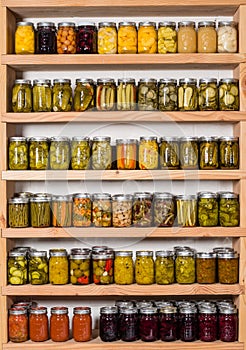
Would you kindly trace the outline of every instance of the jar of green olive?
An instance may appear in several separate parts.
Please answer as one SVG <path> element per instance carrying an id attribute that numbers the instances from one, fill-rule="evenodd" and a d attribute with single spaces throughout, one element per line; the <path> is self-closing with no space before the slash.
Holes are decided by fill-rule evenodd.
<path id="1" fill-rule="evenodd" d="M 137 284 L 144 285 L 148 285 L 153 284 L 155 280 L 154 265 L 153 255 L 153 251 L 138 251 L 136 252 L 135 273 L 135 279 Z"/>
<path id="2" fill-rule="evenodd" d="M 162 192 L 157 192 L 159 193 L 154 193 L 153 198 L 153 222 L 154 226 L 161 227 L 172 227 L 174 224 L 176 217 L 176 204 L 174 196 L 170 193 L 166 192 L 160 193 Z"/>
<path id="3" fill-rule="evenodd" d="M 196 226 L 197 218 L 197 197 L 194 195 L 178 195 L 177 197 L 176 195 L 177 215 L 177 222 L 178 226 L 185 227 L 192 227 Z"/>
<path id="4" fill-rule="evenodd" d="M 240 212 L 239 200 L 239 196 L 235 193 L 229 192 L 225 192 L 220 194 L 219 205 L 219 225 L 225 227 L 230 227 L 239 226 Z"/>
<path id="5" fill-rule="evenodd" d="M 160 164 L 160 169 L 166 169 L 175 170 L 179 169 L 179 138 L 175 137 L 161 137 L 159 141 Z"/>
<path id="6" fill-rule="evenodd" d="M 178 250 L 177 252 L 176 250 L 175 270 L 176 282 L 180 284 L 190 284 L 195 283 L 195 255 L 194 251 L 188 250 Z"/>
<path id="7" fill-rule="evenodd" d="M 9 169 L 12 170 L 27 170 L 28 168 L 28 145 L 27 138 L 23 137 L 10 137 L 9 140 L 8 153 L 8 157 Z"/>
<path id="8" fill-rule="evenodd" d="M 135 192 L 133 198 L 132 214 L 133 218 L 133 222 L 134 226 L 139 227 L 150 227 L 152 223 L 152 194 L 147 192 Z"/>
<path id="9" fill-rule="evenodd" d="M 239 269 L 239 258 L 238 253 L 234 252 L 221 252 L 217 254 L 218 262 L 218 281 L 219 283 L 228 284 L 233 284 L 238 283 Z"/>
<path id="10" fill-rule="evenodd" d="M 8 223 L 9 227 L 14 228 L 21 228 L 28 227 L 29 225 L 29 199 L 27 198 L 14 198 L 16 197 L 8 199 Z"/>
<path id="11" fill-rule="evenodd" d="M 155 79 L 140 79 L 138 86 L 138 109 L 142 111 L 150 111 L 157 110 L 158 104 L 158 91 L 157 80 Z"/>
<path id="12" fill-rule="evenodd" d="M 26 113 L 31 112 L 32 110 L 32 90 L 31 81 L 29 80 L 22 79 L 18 79 L 16 80 L 15 81 L 14 86 L 12 90 L 12 106 L 13 112 Z"/>
<path id="13" fill-rule="evenodd" d="M 71 166 L 72 170 L 84 170 L 89 169 L 90 165 L 90 140 L 88 137 L 80 136 L 76 136 L 78 137 L 73 137 L 71 143 Z"/>
<path id="14" fill-rule="evenodd" d="M 179 153 L 180 157 L 180 165 L 181 169 L 198 169 L 199 147 L 198 142 L 198 138 L 194 137 L 184 137 L 180 138 L 180 149 Z"/>
<path id="15" fill-rule="evenodd" d="M 56 112 L 67 112 L 72 110 L 72 102 L 73 104 L 72 95 L 71 80 L 69 79 L 55 79 L 53 82 L 53 111 Z"/>
<path id="16" fill-rule="evenodd" d="M 88 285 L 90 282 L 90 253 L 83 253 L 79 254 L 77 253 L 75 254 L 71 254 L 69 258 L 70 264 L 70 282 L 74 285 Z"/>
<path id="17" fill-rule="evenodd" d="M 48 168 L 49 158 L 49 139 L 46 137 L 31 137 L 29 140 L 29 165 L 31 170 L 45 170 Z"/>
<path id="18" fill-rule="evenodd" d="M 91 165 L 93 170 L 107 170 L 111 168 L 112 158 L 112 148 L 110 143 L 112 138 L 108 137 L 94 137 L 92 141 L 92 163 Z"/>
<path id="19" fill-rule="evenodd" d="M 199 161 L 200 169 L 205 170 L 213 170 L 218 169 L 219 165 L 219 147 L 218 138 L 216 137 L 201 137 L 199 140 Z"/>
<path id="20" fill-rule="evenodd" d="M 78 227 L 88 227 L 91 225 L 92 219 L 92 206 L 91 195 L 88 193 L 75 193 L 73 197 L 73 210 L 72 208 L 73 216 L 73 226 Z"/>
<path id="21" fill-rule="evenodd" d="M 198 252 L 196 255 L 196 279 L 197 283 L 204 284 L 209 284 L 216 283 L 216 253 L 212 253 Z"/>
<path id="22" fill-rule="evenodd" d="M 200 79 L 199 81 L 198 96 L 198 102 L 199 110 L 202 111 L 214 111 L 218 110 L 218 93 L 217 80 L 213 78 L 209 78 L 211 79 Z"/>
<path id="23" fill-rule="evenodd" d="M 116 84 L 114 79 L 98 79 L 97 81 L 96 96 L 96 106 L 97 110 L 102 111 L 111 111 L 116 109 Z"/>
<path id="24" fill-rule="evenodd" d="M 198 101 L 197 84 L 197 80 L 195 79 L 190 78 L 186 78 L 184 79 L 180 79 L 179 81 L 178 94 L 178 109 L 181 111 L 196 111 L 198 107 Z"/>
<path id="25" fill-rule="evenodd" d="M 96 227 L 110 227 L 111 225 L 112 213 L 112 204 L 111 195 L 107 193 L 94 193 L 92 199 L 92 224 Z"/>
<path id="26" fill-rule="evenodd" d="M 47 284 L 49 279 L 48 270 L 48 263 L 47 252 L 45 251 L 37 251 L 33 252 L 30 252 L 29 255 L 28 265 L 29 277 L 29 282 L 33 285 L 38 285 Z"/>
<path id="27" fill-rule="evenodd" d="M 218 224 L 218 197 L 216 193 L 208 192 L 201 192 L 198 196 L 198 220 L 199 226 L 207 227 L 211 227 L 219 225 Z"/>
<path id="28" fill-rule="evenodd" d="M 95 106 L 95 95 L 96 89 L 95 82 L 91 79 L 76 79 L 76 86 L 74 92 L 74 110 L 78 112 L 81 112 L 86 110 L 93 109 Z"/>
<path id="29" fill-rule="evenodd" d="M 156 251 L 155 270 L 155 280 L 157 284 L 164 285 L 170 284 L 174 283 L 175 279 L 174 272 L 175 267 L 174 260 L 174 252 L 172 251 Z"/>
<path id="30" fill-rule="evenodd" d="M 63 285 L 68 283 L 69 281 L 69 264 L 66 249 L 50 249 L 49 252 L 49 281 L 51 284 L 58 285 Z"/>
<path id="31" fill-rule="evenodd" d="M 51 209 L 50 207 L 51 197 L 45 196 L 42 196 L 38 197 L 32 197 L 30 200 L 31 223 L 31 227 L 38 228 L 47 227 L 51 226 Z"/>
<path id="32" fill-rule="evenodd" d="M 239 167 L 239 138 L 237 137 L 221 137 L 219 140 L 220 161 L 220 168 L 223 169 L 227 170 L 232 169 L 238 169 Z"/>
<path id="33" fill-rule="evenodd" d="M 176 111 L 178 108 L 178 95 L 177 80 L 175 79 L 161 79 L 158 84 L 158 98 L 159 110 L 164 111 Z"/>
<path id="34" fill-rule="evenodd" d="M 149 136 L 151 137 L 140 137 L 139 150 L 138 154 L 139 166 L 140 170 L 150 170 L 157 169 L 158 167 L 158 157 L 159 159 L 158 146 L 157 137 L 153 136 Z"/>
<path id="35" fill-rule="evenodd" d="M 92 254 L 93 275 L 93 282 L 96 284 L 104 284 L 102 285 L 112 284 L 114 279 L 114 254 L 113 252 L 103 251 L 105 252 L 101 251 L 97 254 L 96 253 Z"/>
<path id="36" fill-rule="evenodd" d="M 135 79 L 129 78 L 123 78 L 125 79 L 120 79 L 118 80 L 117 93 L 117 110 L 129 111 L 137 109 L 136 108 L 136 88 Z"/>
<path id="37" fill-rule="evenodd" d="M 50 160 L 49 158 L 50 165 L 50 169 L 53 170 L 66 170 L 69 168 L 70 160 L 70 141 L 68 137 L 64 137 L 61 136 L 57 137 L 52 137 L 50 140 Z"/>
<path id="38" fill-rule="evenodd" d="M 239 109 L 239 80 L 237 79 L 232 78 L 229 78 L 225 79 L 221 79 L 219 82 L 219 110 L 224 111 L 232 110 L 233 111 L 238 111 Z"/>
<path id="39" fill-rule="evenodd" d="M 134 265 L 132 257 L 133 254 L 132 251 L 116 251 L 115 253 L 114 268 L 114 280 L 116 284 L 123 285 L 128 285 L 134 283 Z"/>
<path id="40" fill-rule="evenodd" d="M 8 260 L 8 266 L 7 270 L 8 276 L 8 283 L 12 285 L 22 285 L 27 283 L 27 260 L 26 253 L 25 253 L 13 251 L 9 253 Z"/>
<path id="41" fill-rule="evenodd" d="M 72 198 L 69 196 L 53 196 L 52 199 L 52 226 L 57 227 L 68 227 L 72 225 Z"/>
<path id="42" fill-rule="evenodd" d="M 51 80 L 47 79 L 43 80 L 34 80 L 33 83 L 33 111 L 36 112 L 51 112 L 52 110 L 52 95 Z"/>
<path id="43" fill-rule="evenodd" d="M 127 227 L 131 226 L 132 222 L 132 214 L 133 196 L 131 195 L 117 194 L 113 196 L 112 197 L 112 225 L 115 227 Z"/>

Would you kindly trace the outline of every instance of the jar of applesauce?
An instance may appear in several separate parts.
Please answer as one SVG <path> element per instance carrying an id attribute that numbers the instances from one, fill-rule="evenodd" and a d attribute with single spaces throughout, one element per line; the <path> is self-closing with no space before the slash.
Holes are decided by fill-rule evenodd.
<path id="1" fill-rule="evenodd" d="M 136 23 L 134 22 L 121 22 L 119 23 L 118 36 L 118 53 L 121 54 L 133 54 L 137 53 L 137 34 Z"/>
<path id="2" fill-rule="evenodd" d="M 196 53 L 197 51 L 197 35 L 195 27 L 195 22 L 191 21 L 184 21 L 178 23 L 178 53 Z"/>
<path id="3" fill-rule="evenodd" d="M 17 24 L 17 28 L 15 34 L 15 53 L 18 54 L 34 54 L 35 50 L 35 35 L 33 23 L 29 22 L 18 22 Z"/>
<path id="4" fill-rule="evenodd" d="M 157 52 L 157 37 L 156 24 L 153 22 L 141 22 L 139 23 L 138 36 L 138 53 L 152 54 Z"/>
<path id="5" fill-rule="evenodd" d="M 215 26 L 215 22 L 209 21 L 203 21 L 198 23 L 198 29 L 197 36 L 198 42 L 197 40 L 198 49 L 198 53 L 215 53 L 217 49 L 217 34 Z"/>

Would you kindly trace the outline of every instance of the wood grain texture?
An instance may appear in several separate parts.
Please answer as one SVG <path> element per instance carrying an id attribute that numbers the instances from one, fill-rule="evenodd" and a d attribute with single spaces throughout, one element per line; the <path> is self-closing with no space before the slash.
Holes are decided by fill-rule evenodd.
<path id="1" fill-rule="evenodd" d="M 244 5 L 240 5 L 233 18 L 238 24 L 238 32 L 241 33 L 245 33 L 246 29 L 246 23 L 245 19 L 246 13 L 246 6 Z M 245 53 L 246 51 L 246 43 L 244 39 L 244 35 L 239 35 L 238 40 L 238 51 L 241 53 Z"/>

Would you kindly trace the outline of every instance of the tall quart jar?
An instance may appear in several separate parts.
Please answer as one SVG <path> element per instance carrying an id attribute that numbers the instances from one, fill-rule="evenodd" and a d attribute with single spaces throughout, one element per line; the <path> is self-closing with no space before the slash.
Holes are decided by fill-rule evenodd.
<path id="1" fill-rule="evenodd" d="M 70 261 L 70 282 L 74 285 L 88 285 L 90 282 L 90 253 L 86 252 L 76 253 L 78 252 L 75 253 L 70 255 L 69 259 Z"/>
<path id="2" fill-rule="evenodd" d="M 179 138 L 177 137 L 161 137 L 159 141 L 160 164 L 160 169 L 166 169 L 175 170 L 179 169 Z"/>
<path id="3" fill-rule="evenodd" d="M 198 196 L 198 220 L 199 226 L 208 227 L 218 226 L 218 197 L 216 193 L 208 192 L 200 192 Z"/>
<path id="4" fill-rule="evenodd" d="M 218 279 L 219 283 L 226 284 L 233 284 L 238 283 L 239 263 L 239 257 L 237 253 L 235 252 L 220 252 L 217 254 L 218 260 Z"/>
<path id="5" fill-rule="evenodd" d="M 31 226 L 35 228 L 49 227 L 51 224 L 51 207 L 50 209 L 51 201 L 51 197 L 41 196 L 37 197 L 32 197 L 30 200 L 30 206 L 31 222 Z"/>
<path id="6" fill-rule="evenodd" d="M 178 23 L 178 53 L 196 53 L 197 51 L 197 34 L 195 26 L 195 22 L 191 21 L 184 21 Z"/>
<path id="7" fill-rule="evenodd" d="M 219 151 L 218 138 L 216 137 L 201 137 L 199 140 L 199 151 L 200 155 L 199 157 L 200 169 L 205 170 L 213 170 L 218 169 L 219 165 Z"/>
<path id="8" fill-rule="evenodd" d="M 92 206 L 91 197 L 89 193 L 78 193 L 73 196 L 73 205 L 72 209 L 73 215 L 73 226 L 78 227 L 88 227 L 91 225 L 92 219 Z"/>
<path id="9" fill-rule="evenodd" d="M 97 46 L 98 54 L 116 54 L 117 52 L 117 30 L 116 23 L 114 22 L 101 22 L 97 25 L 99 26 L 98 33 L 97 42 Z"/>
<path id="10" fill-rule="evenodd" d="M 74 92 L 74 110 L 78 112 L 81 112 L 86 110 L 93 109 L 95 106 L 95 99 L 96 91 L 95 82 L 91 79 L 76 79 L 76 86 Z"/>
<path id="11" fill-rule="evenodd" d="M 33 23 L 29 22 L 18 22 L 15 34 L 15 53 L 18 54 L 34 54 L 35 50 L 35 33 Z"/>
<path id="12" fill-rule="evenodd" d="M 136 90 L 135 79 L 129 78 L 123 78 L 125 79 L 120 79 L 118 80 L 117 93 L 117 110 L 135 110 L 136 108 Z"/>
<path id="13" fill-rule="evenodd" d="M 139 23 L 138 34 L 138 53 L 143 54 L 152 54 L 157 52 L 157 37 L 156 24 L 153 22 L 141 22 Z"/>
<path id="14" fill-rule="evenodd" d="M 135 277 L 136 283 L 142 285 L 146 285 L 153 284 L 155 279 L 154 267 L 153 252 L 154 251 L 138 251 L 136 252 L 135 273 Z"/>
<path id="15" fill-rule="evenodd" d="M 198 331 L 199 329 L 198 339 L 205 342 L 213 342 L 217 340 L 218 331 L 218 327 L 217 310 L 215 307 L 212 308 L 202 304 L 199 308 L 198 323 Z"/>
<path id="16" fill-rule="evenodd" d="M 158 100 L 159 110 L 166 111 L 174 111 L 178 109 L 178 97 L 177 80 L 175 79 L 160 79 L 159 83 L 158 84 Z"/>
<path id="17" fill-rule="evenodd" d="M 71 145 L 71 169 L 74 170 L 84 170 L 89 169 L 90 165 L 90 140 L 88 137 L 82 136 L 76 136 L 72 138 Z"/>
<path id="18" fill-rule="evenodd" d="M 216 26 L 215 22 L 209 21 L 203 21 L 198 23 L 197 41 L 198 49 L 198 53 L 216 53 L 217 49 L 217 37 Z"/>
<path id="19" fill-rule="evenodd" d="M 127 227 L 131 226 L 132 222 L 132 214 L 133 196 L 131 195 L 118 194 L 113 196 L 112 197 L 112 225 L 115 227 Z"/>
<path id="20" fill-rule="evenodd" d="M 225 192 L 220 194 L 219 205 L 219 222 L 220 226 L 227 227 L 234 227 L 239 225 L 240 216 L 240 212 L 239 197 L 236 193 L 229 192 Z"/>
<path id="21" fill-rule="evenodd" d="M 24 228 L 29 226 L 29 199 L 27 198 L 18 198 L 14 197 L 8 199 L 8 223 L 9 227 L 14 228 Z"/>
<path id="22" fill-rule="evenodd" d="M 167 342 L 174 341 L 178 340 L 179 335 L 178 332 L 178 317 L 177 308 L 173 306 L 165 306 L 167 307 L 162 307 L 159 312 L 160 316 L 160 339 Z"/>
<path id="23" fill-rule="evenodd" d="M 197 283 L 202 284 L 209 284 L 216 283 L 216 253 L 212 253 L 198 252 L 196 255 L 196 279 Z"/>
<path id="24" fill-rule="evenodd" d="M 97 79 L 96 100 L 96 106 L 97 110 L 102 111 L 108 111 L 115 110 L 116 108 L 116 87 L 115 80 L 113 79 L 108 78 L 104 78 L 102 79 Z"/>
<path id="25" fill-rule="evenodd" d="M 57 137 L 52 137 L 50 140 L 50 156 L 49 161 L 51 170 L 66 170 L 69 168 L 70 160 L 70 141 L 68 137 L 59 136 Z"/>
<path id="26" fill-rule="evenodd" d="M 218 23 L 217 37 L 218 36 L 217 48 L 217 52 L 221 53 L 225 52 L 232 53 L 236 53 L 238 49 L 238 34 L 237 23 L 232 21 L 222 21 Z"/>
<path id="27" fill-rule="evenodd" d="M 28 168 L 28 147 L 27 138 L 25 137 L 10 137 L 9 139 L 8 154 L 8 161 L 9 169 L 12 170 L 27 170 Z"/>
<path id="28" fill-rule="evenodd" d="M 53 82 L 53 111 L 56 112 L 66 112 L 71 111 L 73 102 L 72 95 L 71 80 L 69 79 L 55 79 Z"/>
<path id="29" fill-rule="evenodd" d="M 59 196 L 53 196 L 52 199 L 52 206 L 51 204 L 52 210 L 52 226 L 57 227 L 70 227 L 72 224 L 72 198 L 69 196 L 61 196 L 57 195 Z"/>
<path id="30" fill-rule="evenodd" d="M 61 22 L 63 23 L 58 23 L 57 42 L 57 53 L 60 54 L 75 54 L 76 52 L 76 38 L 75 23 L 69 22 Z"/>
<path id="31" fill-rule="evenodd" d="M 117 340 L 118 336 L 118 311 L 117 307 L 101 307 L 100 310 L 99 330 L 99 334 L 102 341 L 105 342 L 112 342 Z"/>
<path id="32" fill-rule="evenodd" d="M 37 22 L 36 41 L 36 53 L 39 54 L 54 54 L 58 51 L 57 50 L 56 44 L 57 46 L 56 32 L 55 23 L 51 22 L 39 22 L 38 24 Z"/>
<path id="33" fill-rule="evenodd" d="M 116 151 L 117 165 L 117 169 L 122 170 L 135 170 L 136 168 L 137 154 L 137 149 L 138 141 L 135 139 L 117 139 L 116 142 Z"/>
<path id="34" fill-rule="evenodd" d="M 45 170 L 48 168 L 49 160 L 49 139 L 46 137 L 32 137 L 30 138 L 29 139 L 29 165 L 31 170 Z"/>
<path id="35" fill-rule="evenodd" d="M 159 192 L 155 193 L 154 192 L 153 201 L 154 201 L 153 208 L 153 222 L 154 226 L 161 227 L 172 227 L 174 224 L 176 217 L 176 204 L 174 196 L 170 193 L 166 192 Z"/>
<path id="36" fill-rule="evenodd" d="M 133 222 L 134 226 L 139 227 L 150 227 L 152 223 L 152 194 L 148 192 L 135 192 L 133 198 L 132 214 L 133 218 Z"/>
<path id="37" fill-rule="evenodd" d="M 180 157 L 180 165 L 181 169 L 198 169 L 199 150 L 198 139 L 197 137 L 181 137 L 179 141 L 180 149 L 179 153 Z"/>
<path id="38" fill-rule="evenodd" d="M 157 284 L 164 285 L 170 284 L 174 283 L 175 279 L 174 272 L 175 268 L 174 257 L 174 253 L 173 251 L 169 251 L 165 250 L 167 251 L 156 251 L 155 270 L 155 280 Z"/>
<path id="39" fill-rule="evenodd" d="M 233 342 L 237 341 L 238 337 L 238 320 L 237 309 L 234 307 L 221 307 L 219 310 L 219 340 L 223 341 L 224 342 Z"/>
<path id="40" fill-rule="evenodd" d="M 184 79 L 180 79 L 179 81 L 178 94 L 178 109 L 182 111 L 196 111 L 198 106 L 198 97 L 197 84 L 197 80 L 195 79 L 190 78 L 186 78 Z"/>
<path id="41" fill-rule="evenodd" d="M 110 194 L 104 193 L 94 193 L 92 199 L 92 224 L 96 227 L 110 227 L 111 225 L 112 213 L 112 202 Z"/>
<path id="42" fill-rule="evenodd" d="M 133 254 L 132 251 L 116 251 L 115 253 L 114 268 L 114 280 L 116 284 L 123 285 L 128 285 L 134 283 L 134 265 L 132 257 Z"/>
<path id="43" fill-rule="evenodd" d="M 140 137 L 139 150 L 139 156 L 138 154 L 139 162 L 139 166 L 140 170 L 150 170 L 157 169 L 158 167 L 158 160 L 159 156 L 158 151 L 158 146 L 157 137 L 153 136 L 154 137 Z"/>
<path id="44" fill-rule="evenodd" d="M 68 283 L 69 281 L 69 275 L 68 271 L 69 267 L 67 253 L 65 249 L 51 249 L 49 252 L 50 256 L 49 261 L 49 280 L 51 284 L 58 285 L 63 285 Z"/>
<path id="45" fill-rule="evenodd" d="M 198 96 L 198 104 L 199 110 L 204 111 L 214 111 L 218 110 L 218 94 L 217 79 L 211 78 L 207 79 L 200 79 L 199 81 Z"/>
<path id="46" fill-rule="evenodd" d="M 8 333 L 9 341 L 13 342 L 14 343 L 19 343 L 24 342 L 28 340 L 28 320 L 27 309 L 18 307 L 14 307 L 10 309 L 9 308 L 8 327 Z"/>
<path id="47" fill-rule="evenodd" d="M 108 170 L 111 168 L 112 160 L 112 148 L 110 142 L 111 142 L 111 138 L 106 136 L 105 137 L 101 136 L 99 137 L 94 137 L 92 141 L 91 160 L 91 166 L 93 170 Z"/>
<path id="48" fill-rule="evenodd" d="M 219 110 L 223 111 L 227 111 L 231 110 L 234 111 L 238 111 L 239 109 L 239 80 L 237 79 L 231 78 L 227 78 L 225 79 L 221 79 L 219 82 Z"/>
<path id="49" fill-rule="evenodd" d="M 72 333 L 73 339 L 77 342 L 85 342 L 91 340 L 92 334 L 92 327 L 91 308 L 89 307 L 76 307 L 72 310 L 74 315 L 72 321 Z"/>
<path id="50" fill-rule="evenodd" d="M 97 253 L 92 253 L 93 278 L 93 283 L 101 285 L 105 285 L 112 284 L 114 279 L 114 253 L 111 251 L 101 251 Z"/>
<path id="51" fill-rule="evenodd" d="M 118 34 L 118 53 L 121 54 L 136 54 L 137 52 L 137 32 L 136 23 L 134 22 L 121 22 L 119 23 Z"/>
<path id="52" fill-rule="evenodd" d="M 68 340 L 69 340 L 69 323 L 68 308 L 66 307 L 53 307 L 51 308 L 50 327 L 50 337 L 52 341 L 57 342 L 64 342 Z"/>
<path id="53" fill-rule="evenodd" d="M 97 52 L 97 30 L 96 26 L 94 22 L 80 22 L 78 25 L 76 36 L 76 53 L 79 54 L 96 54 Z"/>
<path id="54" fill-rule="evenodd" d="M 158 104 L 158 91 L 157 80 L 155 79 L 141 79 L 139 80 L 138 89 L 138 109 L 144 111 L 150 111 L 157 110 Z"/>
<path id="55" fill-rule="evenodd" d="M 48 263 L 47 252 L 45 251 L 32 251 L 34 252 L 29 252 L 29 258 L 28 262 L 29 272 L 29 282 L 33 285 L 40 285 L 47 284 L 49 279 L 48 270 Z"/>
<path id="56" fill-rule="evenodd" d="M 158 315 L 157 308 L 153 307 L 148 307 L 144 308 L 140 308 L 139 324 L 139 336 L 142 341 L 147 342 L 152 342 L 158 340 L 159 332 L 159 319 Z"/>
<path id="57" fill-rule="evenodd" d="M 228 137 L 221 137 L 219 138 L 219 142 L 220 162 L 219 160 L 220 165 L 220 169 L 238 169 L 239 167 L 239 138 L 234 136 L 230 137 L 226 136 Z"/>
<path id="58" fill-rule="evenodd" d="M 127 308 L 129 307 L 121 307 L 119 313 L 119 325 L 118 323 L 119 338 L 123 341 L 130 342 L 138 340 L 139 334 L 139 321 L 138 312 L 137 308 L 133 307 Z"/>
<path id="59" fill-rule="evenodd" d="M 195 256 L 194 251 L 188 250 L 177 250 L 176 253 L 175 268 L 176 282 L 180 284 L 190 284 L 195 283 Z"/>
<path id="60" fill-rule="evenodd" d="M 176 23 L 174 22 L 166 21 L 164 22 L 160 22 L 158 25 L 158 53 L 161 54 L 172 53 L 176 53 L 177 51 L 177 40 Z"/>
<path id="61" fill-rule="evenodd" d="M 36 112 L 50 112 L 52 109 L 52 95 L 51 80 L 47 79 L 45 80 L 34 80 L 33 83 L 33 111 Z"/>
<path id="62" fill-rule="evenodd" d="M 27 277 L 28 279 L 27 270 L 27 260 L 26 253 L 24 253 L 16 251 L 11 251 L 10 253 L 9 251 L 8 261 L 7 265 L 8 283 L 12 285 L 23 285 L 27 283 Z"/>
<path id="63" fill-rule="evenodd" d="M 48 340 L 49 336 L 48 325 L 47 307 L 33 307 L 29 309 L 29 336 L 31 341 L 36 342 L 42 342 Z"/>
<path id="64" fill-rule="evenodd" d="M 195 227 L 197 222 L 197 199 L 196 195 L 178 195 L 177 197 L 176 195 L 177 215 L 177 222 L 178 226 L 185 227 Z"/>
<path id="65" fill-rule="evenodd" d="M 12 106 L 13 112 L 22 113 L 27 113 L 32 111 L 32 90 L 31 81 L 27 79 L 16 79 L 12 91 Z"/>
<path id="66" fill-rule="evenodd" d="M 179 326 L 180 336 L 180 340 L 186 342 L 191 342 L 197 340 L 198 331 L 197 326 L 197 320 L 198 322 L 197 313 L 197 308 L 194 306 L 186 306 L 181 308 L 180 308 L 179 312 L 180 318 Z"/>

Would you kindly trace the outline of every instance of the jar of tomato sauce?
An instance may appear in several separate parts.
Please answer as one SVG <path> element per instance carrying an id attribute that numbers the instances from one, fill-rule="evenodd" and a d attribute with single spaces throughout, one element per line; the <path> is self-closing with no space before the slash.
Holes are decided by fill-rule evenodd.
<path id="1" fill-rule="evenodd" d="M 66 307 L 53 307 L 51 308 L 50 329 L 50 337 L 52 341 L 57 342 L 64 342 L 68 340 L 69 338 L 69 323 L 68 308 Z"/>
<path id="2" fill-rule="evenodd" d="M 85 342 L 90 340 L 92 336 L 92 327 L 91 308 L 89 307 L 76 307 L 73 309 L 74 317 L 73 315 L 72 328 L 72 332 L 74 340 L 78 342 Z"/>
<path id="3" fill-rule="evenodd" d="M 24 342 L 28 340 L 28 322 L 27 309 L 25 308 L 12 308 L 9 310 L 8 327 L 9 340 L 16 343 Z"/>
<path id="4" fill-rule="evenodd" d="M 29 336 L 31 341 L 38 342 L 42 342 L 48 340 L 49 337 L 48 332 L 48 325 L 47 308 L 45 307 L 37 307 L 35 308 L 31 308 L 29 311 L 30 314 L 29 319 Z"/>

